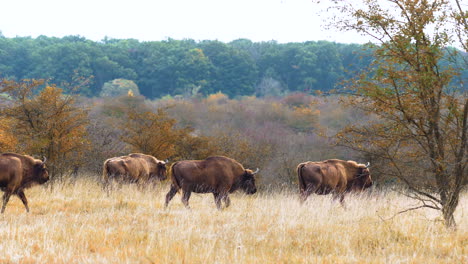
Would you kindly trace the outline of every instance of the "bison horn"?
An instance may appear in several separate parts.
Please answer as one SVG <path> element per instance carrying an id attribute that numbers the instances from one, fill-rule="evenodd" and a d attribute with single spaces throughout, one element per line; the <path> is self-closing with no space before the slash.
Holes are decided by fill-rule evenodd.
<path id="1" fill-rule="evenodd" d="M 367 168 L 370 166 L 370 162 L 369 161 L 366 165 L 366 169 Z"/>
<path id="2" fill-rule="evenodd" d="M 43 159 L 42 163 L 45 164 L 47 159 L 44 155 L 43 157 Z"/>
<path id="3" fill-rule="evenodd" d="M 254 173 L 253 171 L 253 174 L 257 174 L 259 172 L 259 168 L 258 167 Z"/>

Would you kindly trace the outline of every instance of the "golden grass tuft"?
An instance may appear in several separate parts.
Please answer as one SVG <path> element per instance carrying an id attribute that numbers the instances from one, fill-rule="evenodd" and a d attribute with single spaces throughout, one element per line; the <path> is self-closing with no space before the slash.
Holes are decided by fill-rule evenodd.
<path id="1" fill-rule="evenodd" d="M 134 186 L 124 186 L 119 190 L 114 190 L 109 197 L 101 189 L 98 183 L 90 179 L 82 179 L 73 184 L 58 186 L 51 191 L 41 187 L 34 187 L 26 192 L 30 201 L 31 213 L 27 214 L 18 197 L 12 197 L 4 215 L 0 216 L 0 263 L 426 263 L 468 263 L 468 223 L 466 219 L 468 195 L 464 195 L 456 214 L 458 231 L 452 232 L 445 229 L 438 213 L 430 210 L 413 211 L 391 218 L 397 212 L 411 206 L 415 202 L 395 193 L 387 193 L 371 198 L 356 196 L 347 198 L 347 207 L 343 208 L 326 196 L 312 196 L 306 204 L 301 207 L 296 193 L 271 193 L 248 196 L 238 193 L 231 196 L 232 206 L 222 211 L 216 211 L 212 195 L 193 194 L 190 203 L 192 210 L 186 210 L 180 201 L 180 193 L 171 202 L 168 210 L 164 210 L 164 199 L 169 186 L 165 184 L 141 191 Z"/>

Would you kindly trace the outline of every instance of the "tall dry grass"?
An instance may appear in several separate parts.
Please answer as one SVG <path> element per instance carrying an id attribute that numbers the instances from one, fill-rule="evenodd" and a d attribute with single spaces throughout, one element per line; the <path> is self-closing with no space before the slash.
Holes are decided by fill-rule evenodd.
<path id="1" fill-rule="evenodd" d="M 296 193 L 259 193 L 249 197 L 238 193 L 231 196 L 232 206 L 222 211 L 216 211 L 212 195 L 192 195 L 190 202 L 192 210 L 185 209 L 180 201 L 180 194 L 175 197 L 166 211 L 163 207 L 165 195 L 169 187 L 164 183 L 155 188 L 139 191 L 135 186 L 125 186 L 107 196 L 96 182 L 90 179 L 82 179 L 73 184 L 57 185 L 52 192 L 42 187 L 34 187 L 26 192 L 30 201 L 31 213 L 27 214 L 18 198 L 13 197 L 7 207 L 5 214 L 0 216 L 0 263 L 426 263 L 468 263 L 468 223 L 466 219 L 468 195 L 464 194 L 456 214 L 459 227 L 457 232 L 447 231 L 437 212 L 426 210 L 413 211 L 390 218 L 399 211 L 409 207 L 415 202 L 395 193 L 383 193 L 375 197 L 348 197 L 346 209 L 325 196 L 314 196 L 304 205 L 300 206 Z"/>

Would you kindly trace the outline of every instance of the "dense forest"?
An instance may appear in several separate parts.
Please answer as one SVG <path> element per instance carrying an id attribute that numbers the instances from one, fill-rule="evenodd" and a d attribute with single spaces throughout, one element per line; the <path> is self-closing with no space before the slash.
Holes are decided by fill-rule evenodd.
<path id="1" fill-rule="evenodd" d="M 98 43 L 79 36 L 69 36 L 61 38 L 41 36 L 36 38 L 26 37 L 7 38 L 0 35 L 0 77 L 14 80 L 29 79 L 49 79 L 48 84 L 56 84 L 66 90 L 78 85 L 80 94 L 90 97 L 99 96 L 105 83 L 117 79 L 125 79 L 133 81 L 137 86 L 141 94 L 150 99 L 167 96 L 202 94 L 206 96 L 220 91 L 231 98 L 248 95 L 265 96 L 280 96 L 293 92 L 329 91 L 345 80 L 368 68 L 373 60 L 371 47 L 355 44 L 345 44 L 323 41 L 313 41 L 301 43 L 253 42 L 247 39 L 240 39 L 227 43 L 214 40 L 195 41 L 190 39 L 182 40 L 169 39 L 162 41 L 143 42 L 133 39 L 104 39 Z M 85 86 L 82 81 L 84 77 L 87 81 Z M 466 70 L 463 75 L 468 76 Z"/>
<path id="2" fill-rule="evenodd" d="M 195 93 L 206 95 L 221 92 L 232 98 L 245 95 L 268 96 L 284 95 L 289 92 L 321 90 L 328 91 L 343 79 L 347 79 L 357 71 L 368 67 L 372 59 L 369 50 L 364 50 L 362 45 L 352 44 L 340 44 L 325 41 L 281 44 L 274 41 L 256 43 L 244 38 L 227 43 L 214 40 L 196 41 L 190 39 L 182 40 L 169 39 L 162 41 L 143 42 L 133 39 L 105 39 L 97 43 L 79 36 L 69 36 L 60 38 L 41 36 L 36 38 L 26 37 L 7 38 L 0 35 L 0 77 L 14 80 L 29 79 L 48 79 L 50 84 L 55 84 L 67 90 L 78 82 L 79 77 L 89 79 L 87 85 L 80 84 L 80 94 L 91 97 L 100 95 L 103 86 L 106 82 L 116 79 L 134 80 L 143 96 L 153 99 L 165 96 L 185 95 Z"/>

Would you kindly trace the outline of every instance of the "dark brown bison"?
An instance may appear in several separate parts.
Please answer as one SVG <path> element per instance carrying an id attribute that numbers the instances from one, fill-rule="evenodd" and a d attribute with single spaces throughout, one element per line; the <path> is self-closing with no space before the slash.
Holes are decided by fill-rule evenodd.
<path id="1" fill-rule="evenodd" d="M 340 201 L 343 205 L 345 193 L 353 191 L 359 191 L 369 187 L 372 185 L 371 175 L 369 169 L 369 162 L 367 165 L 359 164 L 354 161 L 346 161 L 335 159 L 324 160 L 326 161 L 314 162 L 308 162 L 300 163 L 297 167 L 297 171 L 300 190 L 301 202 L 306 201 L 307 197 L 312 193 L 323 195 L 333 193 L 334 198 L 340 198 Z"/>
<path id="2" fill-rule="evenodd" d="M 189 199 L 192 192 L 199 193 L 213 193 L 216 205 L 219 210 L 222 207 L 221 200 L 223 200 L 227 208 L 230 204 L 230 200 L 228 194 L 240 189 L 244 191 L 248 194 L 254 194 L 256 190 L 254 175 L 258 173 L 258 169 L 254 172 L 243 167 L 240 163 L 231 158 L 220 156 L 215 156 L 202 160 L 189 160 L 176 162 L 171 167 L 171 177 L 172 183 L 169 191 L 166 196 L 165 207 L 167 207 L 170 201 L 181 188 L 183 192 L 182 201 L 185 206 L 189 209 Z"/>
<path id="3" fill-rule="evenodd" d="M 141 186 L 155 179 L 160 180 L 166 180 L 166 161 L 159 160 L 152 156 L 139 153 L 134 153 L 126 156 L 116 157 L 108 159 L 103 163 L 103 178 L 104 188 L 109 187 L 110 181 L 115 180 L 120 183 L 136 183 Z"/>
<path id="4" fill-rule="evenodd" d="M 48 171 L 45 165 L 46 159 L 45 157 L 43 161 L 34 158 L 30 156 L 13 153 L 4 153 L 0 155 L 0 189 L 4 192 L 1 213 L 4 213 L 5 208 L 12 194 L 17 195 L 23 203 L 28 213 L 29 211 L 28 202 L 23 190 L 37 184 L 42 184 L 48 181 L 49 179 Z"/>

